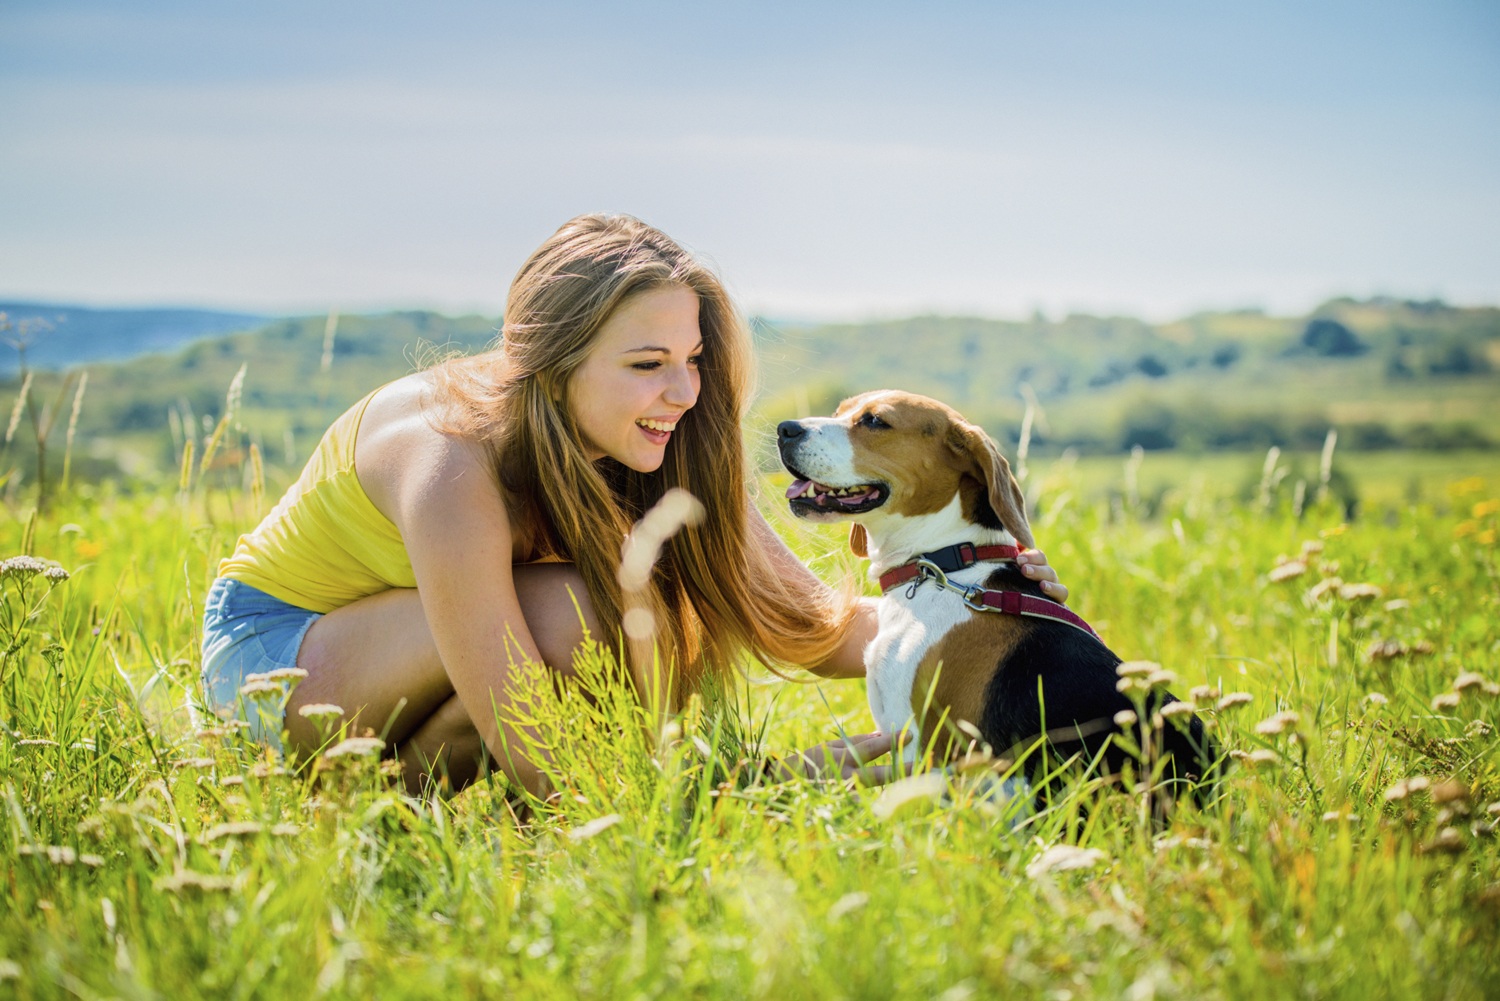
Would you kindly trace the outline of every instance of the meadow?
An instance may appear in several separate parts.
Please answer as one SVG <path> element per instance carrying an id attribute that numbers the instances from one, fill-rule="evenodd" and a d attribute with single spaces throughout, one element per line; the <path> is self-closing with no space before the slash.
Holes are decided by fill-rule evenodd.
<path id="1" fill-rule="evenodd" d="M 1365 501 L 1355 519 L 1311 485 L 1253 456 L 1216 470 L 1151 454 L 1134 462 L 1033 461 L 1036 537 L 1073 591 L 1072 603 L 1120 654 L 1170 669 L 1231 756 L 1218 803 L 1205 811 L 1185 802 L 1165 826 L 1153 822 L 1144 790 L 1113 791 L 1081 776 L 1037 810 L 987 795 L 989 767 L 873 788 L 758 778 L 760 758 L 870 727 L 860 683 L 780 681 L 752 664 L 650 738 L 595 647 L 580 660 L 593 697 L 538 686 L 526 706 L 556 758 L 556 798 L 520 820 L 499 778 L 453 796 L 407 797 L 382 759 L 334 732 L 317 760 L 285 763 L 194 711 L 200 605 L 218 560 L 275 496 L 253 452 L 231 473 L 204 475 L 202 452 L 155 492 L 76 483 L 41 515 L 23 504 L 4 508 L 0 579 L 0 998 L 500 997 L 1135 998 L 1345 997 L 1486 998 L 1500 993 L 1500 574 L 1500 469 L 1451 460 L 1426 467 L 1414 492 L 1409 462 L 1357 473 Z M 863 573 L 838 536 L 807 530 L 780 514 L 780 480 L 762 484 L 767 515 L 830 581 Z M 1248 499 L 1222 486 L 1247 468 L 1264 474 Z"/>

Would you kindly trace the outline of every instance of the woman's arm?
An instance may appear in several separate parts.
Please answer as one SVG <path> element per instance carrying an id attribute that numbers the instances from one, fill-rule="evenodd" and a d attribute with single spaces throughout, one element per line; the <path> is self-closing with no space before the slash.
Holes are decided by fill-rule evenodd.
<path id="1" fill-rule="evenodd" d="M 544 661 L 523 616 L 512 573 L 513 541 L 508 514 L 495 482 L 473 449 L 461 442 L 445 437 L 443 447 L 417 460 L 400 476 L 393 512 L 411 560 L 424 613 L 440 657 L 457 697 L 493 758 L 512 780 L 536 795 L 546 795 L 548 785 L 540 768 L 528 756 L 535 744 L 522 729 L 505 722 L 519 663 Z"/>

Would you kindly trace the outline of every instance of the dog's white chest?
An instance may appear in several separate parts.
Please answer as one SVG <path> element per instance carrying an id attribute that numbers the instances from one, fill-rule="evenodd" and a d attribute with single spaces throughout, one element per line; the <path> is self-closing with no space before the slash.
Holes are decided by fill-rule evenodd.
<path id="1" fill-rule="evenodd" d="M 881 733 L 896 734 L 908 727 L 912 740 L 907 746 L 907 760 L 913 760 L 917 750 L 919 734 L 913 711 L 913 687 L 918 667 L 929 650 L 951 629 L 972 614 L 957 594 L 942 590 L 930 581 L 914 589 L 907 586 L 898 587 L 878 602 L 878 633 L 865 649 L 868 700 L 876 724 Z"/>

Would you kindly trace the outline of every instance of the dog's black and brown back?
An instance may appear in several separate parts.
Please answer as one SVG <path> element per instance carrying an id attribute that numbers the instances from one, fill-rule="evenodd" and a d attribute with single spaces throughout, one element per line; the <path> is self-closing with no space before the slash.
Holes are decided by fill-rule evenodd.
<path id="1" fill-rule="evenodd" d="M 1121 659 L 1098 639 L 1066 623 L 1030 617 L 976 613 L 975 630 L 993 644 L 993 670 L 968 713 L 986 744 L 1002 757 L 1029 752 L 1041 737 L 1056 756 L 1100 763 L 1106 774 L 1119 774 L 1128 764 L 1144 779 L 1160 758 L 1160 780 L 1174 792 L 1191 788 L 1201 803 L 1209 799 L 1218 759 L 1217 747 L 1196 715 L 1183 716 L 1181 726 L 1168 719 L 1158 730 L 1151 725 L 1155 710 L 1177 700 L 1169 694 L 1154 693 L 1140 707 L 1117 688 Z M 1012 564 L 992 571 L 984 585 L 987 589 L 1017 591 L 1045 598 L 1037 584 L 1023 577 Z M 943 708 L 952 709 L 948 699 L 927 699 L 923 730 L 929 739 L 938 739 L 944 727 L 949 731 L 948 750 L 954 749 L 952 727 L 938 717 Z M 1142 717 L 1130 737 L 1135 746 L 1145 751 L 1147 761 L 1140 761 L 1109 737 L 1122 732 L 1114 718 L 1126 709 Z M 914 701 L 925 680 L 943 689 L 942 679 L 928 674 L 914 689 Z"/>

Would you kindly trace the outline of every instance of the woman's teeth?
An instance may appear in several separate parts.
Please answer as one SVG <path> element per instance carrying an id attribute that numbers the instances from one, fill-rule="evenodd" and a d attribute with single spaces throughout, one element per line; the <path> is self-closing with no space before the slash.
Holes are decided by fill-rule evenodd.
<path id="1" fill-rule="evenodd" d="M 640 426 L 658 432 L 670 432 L 676 429 L 677 422 L 667 422 L 648 419 L 639 419 L 635 422 Z"/>

